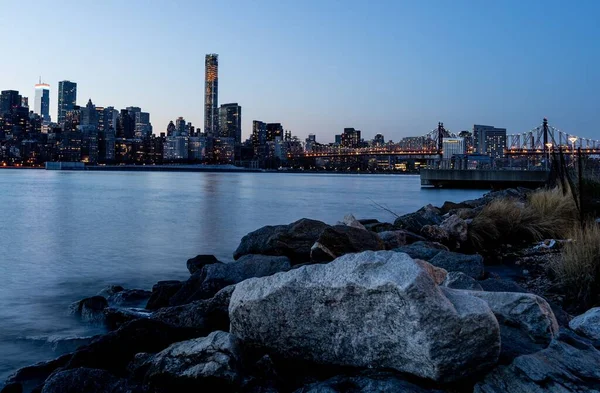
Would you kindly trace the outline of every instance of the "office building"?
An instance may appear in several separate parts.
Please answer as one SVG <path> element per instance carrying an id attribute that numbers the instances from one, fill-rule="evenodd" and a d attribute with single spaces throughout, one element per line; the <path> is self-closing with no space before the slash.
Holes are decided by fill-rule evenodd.
<path id="1" fill-rule="evenodd" d="M 60 81 L 58 85 L 58 122 L 60 125 L 64 124 L 66 117 L 67 112 L 74 109 L 76 105 L 77 93 L 77 84 L 73 82 L 67 81 Z"/>
<path id="2" fill-rule="evenodd" d="M 353 128 L 344 128 L 344 132 L 341 135 L 341 146 L 346 147 L 355 148 L 360 147 L 361 139 L 361 131 Z"/>
<path id="3" fill-rule="evenodd" d="M 135 113 L 135 127 L 134 136 L 137 138 L 146 138 L 152 135 L 152 130 L 153 132 L 152 126 L 150 122 L 150 114 L 146 112 L 139 111 Z"/>
<path id="4" fill-rule="evenodd" d="M 503 157 L 506 146 L 506 128 L 497 128 L 493 126 L 481 125 L 473 125 L 473 144 L 474 152 L 478 154 L 484 154 L 494 158 Z"/>
<path id="5" fill-rule="evenodd" d="M 267 139 L 267 134 L 266 123 L 261 121 L 253 120 L 252 138 L 251 136 L 253 146 L 256 154 L 258 155 L 261 151 L 260 147 L 265 146 Z"/>
<path id="6" fill-rule="evenodd" d="M 279 137 L 283 138 L 284 134 L 284 131 L 282 126 L 281 123 L 267 123 L 266 128 L 266 141 L 272 142 L 275 141 L 277 137 Z"/>
<path id="7" fill-rule="evenodd" d="M 204 128 L 206 134 L 210 136 L 218 136 L 218 123 L 219 119 L 218 112 L 218 54 L 207 54 L 205 58 L 205 93 Z"/>
<path id="8" fill-rule="evenodd" d="M 385 140 L 383 135 L 381 134 L 376 134 L 373 140 L 372 144 L 376 147 L 380 147 L 384 145 L 385 144 Z"/>
<path id="9" fill-rule="evenodd" d="M 49 112 L 50 106 L 50 85 L 41 82 L 41 79 L 39 83 L 35 85 L 35 91 L 34 112 L 42 117 L 43 122 L 48 123 L 51 121 Z"/>
<path id="10" fill-rule="evenodd" d="M 18 91 L 11 90 L 7 90 L 0 93 L 0 115 L 10 114 L 15 108 L 21 107 L 22 103 L 22 98 Z"/>
<path id="11" fill-rule="evenodd" d="M 447 137 L 449 138 L 443 138 L 443 159 L 449 159 L 456 155 L 460 155 L 465 154 L 466 150 L 465 145 L 465 139 L 459 137 L 453 138 Z"/>
<path id="12" fill-rule="evenodd" d="M 236 143 L 241 143 L 241 107 L 236 103 L 222 104 L 219 111 L 219 124 L 220 130 L 219 134 L 221 138 L 233 138 Z"/>

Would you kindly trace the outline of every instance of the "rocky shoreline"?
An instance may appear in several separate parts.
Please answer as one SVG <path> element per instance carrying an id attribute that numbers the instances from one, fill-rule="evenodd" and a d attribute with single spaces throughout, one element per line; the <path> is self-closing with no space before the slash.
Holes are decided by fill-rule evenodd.
<path id="1" fill-rule="evenodd" d="M 70 306 L 73 315 L 89 323 L 106 325 L 109 333 L 77 341 L 79 348 L 58 358 L 20 369 L 8 379 L 1 393 L 24 392 L 135 392 L 146 393 L 215 391 L 260 393 L 421 392 L 600 392 L 600 308 L 593 308 L 575 318 L 540 266 L 557 255 L 561 242 L 553 239 L 538 244 L 504 245 L 493 253 L 477 254 L 470 243 L 471 220 L 489 203 L 500 198 L 525 199 L 530 190 L 510 189 L 460 203 L 447 202 L 439 208 L 429 205 L 416 212 L 399 217 L 392 223 L 356 219 L 349 214 L 337 226 L 306 218 L 287 225 L 266 226 L 244 236 L 227 264 L 210 255 L 200 255 L 187 261 L 190 277 L 185 281 L 159 281 L 150 291 L 114 286 Z"/>

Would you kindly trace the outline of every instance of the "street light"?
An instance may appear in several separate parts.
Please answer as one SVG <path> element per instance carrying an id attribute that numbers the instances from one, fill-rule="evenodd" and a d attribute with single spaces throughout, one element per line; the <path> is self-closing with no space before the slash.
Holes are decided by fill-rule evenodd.
<path id="1" fill-rule="evenodd" d="M 548 164 L 550 160 L 550 151 L 552 147 L 552 143 L 550 142 L 549 142 L 544 145 L 547 147 L 548 154 L 546 162 L 546 170 L 548 170 Z"/>

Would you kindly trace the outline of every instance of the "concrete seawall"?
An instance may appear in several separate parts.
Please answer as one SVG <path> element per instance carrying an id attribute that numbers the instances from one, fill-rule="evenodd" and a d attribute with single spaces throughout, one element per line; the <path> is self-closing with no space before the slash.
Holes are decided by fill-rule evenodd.
<path id="1" fill-rule="evenodd" d="M 538 187 L 544 185 L 548 179 L 549 172 L 544 170 L 536 171 L 506 170 L 466 170 L 444 169 L 422 169 L 420 173 L 422 187 L 469 188 L 474 188 L 497 189 L 521 186 L 526 187 Z"/>

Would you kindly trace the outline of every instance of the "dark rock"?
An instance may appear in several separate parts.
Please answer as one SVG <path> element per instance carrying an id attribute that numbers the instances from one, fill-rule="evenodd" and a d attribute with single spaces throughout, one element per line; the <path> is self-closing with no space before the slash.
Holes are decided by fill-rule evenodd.
<path id="1" fill-rule="evenodd" d="M 483 256 L 476 254 L 469 255 L 446 251 L 441 251 L 437 254 L 428 260 L 428 262 L 437 267 L 441 267 L 449 272 L 461 272 L 473 278 L 478 279 L 483 278 L 484 272 Z"/>
<path id="2" fill-rule="evenodd" d="M 463 209 L 470 209 L 474 206 L 473 205 L 463 202 L 459 203 L 455 203 L 450 201 L 446 201 L 442 206 L 440 209 L 442 214 L 446 214 L 452 211 L 452 210 Z"/>
<path id="3" fill-rule="evenodd" d="M 195 257 L 187 260 L 187 268 L 191 275 L 193 274 L 204 266 L 208 264 L 221 263 L 214 255 L 198 255 Z"/>
<path id="4" fill-rule="evenodd" d="M 312 262 L 327 262 L 346 254 L 371 250 L 369 251 L 385 250 L 384 244 L 377 234 L 366 230 L 342 225 L 325 228 L 312 248 L 311 257 Z"/>
<path id="5" fill-rule="evenodd" d="M 449 272 L 446 277 L 444 281 L 441 285 L 452 289 L 473 290 L 479 291 L 483 290 L 481 286 L 478 281 L 471 277 L 461 272 Z"/>
<path id="6" fill-rule="evenodd" d="M 396 227 L 416 233 L 420 233 L 423 226 L 428 225 L 438 225 L 442 223 L 441 212 L 438 208 L 431 205 L 427 205 L 413 213 L 407 214 L 397 218 L 394 223 Z"/>
<path id="7" fill-rule="evenodd" d="M 104 297 L 100 296 L 95 296 L 83 299 L 70 305 L 70 312 L 74 315 L 80 317 L 83 321 L 95 323 L 102 322 L 104 319 L 104 315 L 103 310 L 108 306 L 108 302 Z"/>
<path id="8" fill-rule="evenodd" d="M 394 231 L 400 229 L 390 223 L 382 223 L 378 222 L 376 223 L 366 224 L 364 225 L 367 230 L 378 233 L 389 231 Z"/>
<path id="9" fill-rule="evenodd" d="M 487 375 L 484 380 L 476 384 L 474 393 L 495 393 L 512 392 L 545 393 L 592 392 L 597 392 L 600 385 L 600 352 L 588 341 L 566 330 L 561 330 L 560 334 L 551 342 L 548 348 L 535 353 L 518 357 L 508 366 L 499 367 Z"/>
<path id="10" fill-rule="evenodd" d="M 522 287 L 512 280 L 495 278 L 489 278 L 479 282 L 484 291 L 493 292 L 514 292 L 527 293 L 528 291 Z"/>
<path id="11" fill-rule="evenodd" d="M 44 362 L 37 363 L 37 364 L 19 369 L 16 373 L 10 376 L 7 380 L 7 384 L 20 384 L 25 392 L 31 391 L 36 387 L 42 385 L 49 375 L 66 365 L 71 358 L 73 354 L 66 354 L 56 359 Z"/>
<path id="12" fill-rule="evenodd" d="M 406 237 L 406 231 L 402 230 L 396 230 L 392 231 L 379 232 L 378 234 L 383 243 L 386 250 L 392 250 L 407 244 Z"/>
<path id="13" fill-rule="evenodd" d="M 104 309 L 105 319 L 105 324 L 109 330 L 115 330 L 127 323 L 134 320 L 142 318 L 149 318 L 152 314 L 144 309 L 130 309 L 122 308 L 108 307 Z"/>
<path id="14" fill-rule="evenodd" d="M 196 300 L 201 300 L 211 298 L 220 290 L 227 286 L 232 285 L 252 277 L 261 277 L 270 275 L 291 269 L 290 261 L 287 257 L 281 256 L 255 255 L 252 254 L 244 256 L 237 261 L 226 264 L 222 263 L 205 265 L 200 271 L 195 273 L 184 283 L 182 287 L 170 300 L 170 304 L 173 306 L 186 304 Z"/>
<path id="15" fill-rule="evenodd" d="M 436 255 L 441 251 L 448 251 L 448 248 L 442 244 L 425 241 L 418 241 L 411 244 L 393 250 L 393 251 L 406 253 L 413 258 L 417 259 L 428 260 L 432 258 Z"/>
<path id="16" fill-rule="evenodd" d="M 132 390 L 127 381 L 116 377 L 106 371 L 102 370 L 85 368 L 76 369 L 61 371 L 53 375 L 45 382 L 42 393 L 131 393 Z"/>
<path id="17" fill-rule="evenodd" d="M 421 229 L 420 234 L 429 240 L 432 241 L 444 244 L 448 244 L 450 240 L 450 235 L 448 231 L 438 225 L 424 225 Z"/>
<path id="18" fill-rule="evenodd" d="M 360 219 L 358 220 L 361 224 L 366 225 L 375 224 L 380 223 L 377 219 Z"/>
<path id="19" fill-rule="evenodd" d="M 243 237 L 240 244 L 234 254 L 234 258 L 238 259 L 244 255 L 251 254 L 257 254 L 281 256 L 285 256 L 289 257 L 293 264 L 308 262 L 310 259 L 310 251 L 312 246 L 324 230 L 328 225 L 320 221 L 306 219 L 302 219 L 288 225 L 270 226 L 263 227 L 256 231 L 250 233 Z"/>
<path id="20" fill-rule="evenodd" d="M 127 365 L 134 355 L 141 352 L 159 352 L 174 342 L 186 340 L 194 336 L 192 331 L 175 327 L 156 320 L 143 318 L 132 321 L 124 325 L 117 330 L 101 336 L 88 345 L 75 352 L 66 364 L 65 369 L 84 367 L 103 369 L 117 374 L 122 373 L 126 370 Z"/>
<path id="21" fill-rule="evenodd" d="M 8 384 L 1 389 L 3 390 L 0 390 L 0 393 L 21 393 L 23 392 L 23 388 L 21 384 L 19 383 L 10 383 L 12 384 Z"/>
<path id="22" fill-rule="evenodd" d="M 315 383 L 302 387 L 293 393 L 369 393 L 373 392 L 384 393 L 442 393 L 442 391 L 424 388 L 402 379 L 397 375 L 389 372 L 375 371 L 365 371 L 355 376 L 337 376 L 322 382 Z"/>
<path id="23" fill-rule="evenodd" d="M 205 335 L 216 330 L 228 331 L 230 322 L 228 308 L 231 295 L 236 286 L 231 285 L 218 292 L 213 298 L 204 300 L 199 300 L 183 305 L 163 308 L 154 313 L 152 318 L 172 325 L 178 327 L 187 328 L 196 330 L 198 335 Z"/>
<path id="24" fill-rule="evenodd" d="M 151 295 L 146 305 L 146 309 L 151 310 L 156 310 L 165 307 L 169 306 L 170 299 L 183 287 L 183 283 L 179 281 L 172 280 L 170 281 L 160 281 L 153 286 Z"/>
<path id="25" fill-rule="evenodd" d="M 447 218 L 440 224 L 440 228 L 444 230 L 448 234 L 449 238 L 449 243 L 448 245 L 455 249 L 460 249 L 462 245 L 468 241 L 468 226 L 466 221 L 456 215 L 452 215 Z"/>
<path id="26" fill-rule="evenodd" d="M 151 295 L 151 292 L 149 291 L 138 289 L 125 289 L 108 297 L 107 301 L 110 305 L 126 307 L 144 307 Z"/>
<path id="27" fill-rule="evenodd" d="M 234 392 L 239 391 L 239 385 L 241 381 L 241 359 L 240 342 L 236 337 L 226 332 L 216 331 L 207 336 L 173 344 L 148 360 L 149 364 L 145 379 L 151 386 L 159 388 L 166 388 L 170 391 L 187 392 L 209 391 L 214 392 Z"/>
<path id="28" fill-rule="evenodd" d="M 110 285 L 100 291 L 97 295 L 97 296 L 101 296 L 106 298 L 119 292 L 125 290 L 125 288 L 119 285 Z"/>

